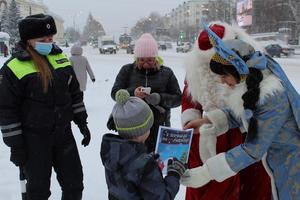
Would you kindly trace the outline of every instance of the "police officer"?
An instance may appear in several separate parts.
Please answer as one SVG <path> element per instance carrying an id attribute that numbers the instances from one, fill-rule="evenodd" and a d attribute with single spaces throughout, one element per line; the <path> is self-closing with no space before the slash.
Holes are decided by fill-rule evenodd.
<path id="1" fill-rule="evenodd" d="M 62 189 L 62 200 L 78 200 L 82 199 L 83 181 L 83 176 L 82 167 L 77 148 L 72 132 L 70 122 L 73 120 L 80 130 L 84 138 L 81 143 L 86 147 L 90 141 L 90 132 L 87 126 L 87 115 L 83 100 L 83 95 L 79 88 L 79 84 L 73 70 L 67 57 L 63 54 L 61 49 L 53 43 L 53 35 L 57 32 L 54 20 L 51 16 L 42 14 L 27 16 L 19 22 L 19 31 L 21 40 L 16 46 L 15 51 L 12 56 L 4 65 L 0 71 L 0 124 L 4 142 L 11 148 L 11 154 L 10 159 L 15 165 L 23 168 L 27 181 L 26 187 L 27 191 L 27 199 L 34 200 L 45 200 L 49 198 L 50 194 L 50 181 L 52 166 L 57 174 L 57 179 Z"/>

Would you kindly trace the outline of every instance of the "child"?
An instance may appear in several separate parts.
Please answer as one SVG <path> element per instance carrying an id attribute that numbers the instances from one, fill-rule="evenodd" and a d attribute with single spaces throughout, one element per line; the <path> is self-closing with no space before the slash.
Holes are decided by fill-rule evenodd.
<path id="1" fill-rule="evenodd" d="M 85 91 L 86 90 L 87 78 L 87 73 L 88 73 L 92 82 L 95 82 L 95 77 L 93 72 L 86 57 L 82 56 L 83 50 L 81 46 L 77 44 L 76 43 L 73 47 L 72 45 L 71 52 L 72 56 L 70 58 L 71 63 L 75 72 L 77 78 L 80 85 L 80 89 L 81 91 Z"/>
<path id="2" fill-rule="evenodd" d="M 161 200 L 174 199 L 179 189 L 179 180 L 186 169 L 185 165 L 175 158 L 169 160 L 167 171 L 167 175 L 164 179 L 155 158 L 147 153 L 147 148 L 144 143 L 148 137 L 154 120 L 152 111 L 148 105 L 141 99 L 137 97 L 130 97 L 128 90 L 121 89 L 116 94 L 116 103 L 113 109 L 112 114 L 117 131 L 119 135 L 107 134 L 103 136 L 101 148 L 101 158 L 105 168 L 106 180 L 109 192 L 109 200 L 129 200 L 142 199 L 147 200 L 151 199 L 156 200 Z"/>

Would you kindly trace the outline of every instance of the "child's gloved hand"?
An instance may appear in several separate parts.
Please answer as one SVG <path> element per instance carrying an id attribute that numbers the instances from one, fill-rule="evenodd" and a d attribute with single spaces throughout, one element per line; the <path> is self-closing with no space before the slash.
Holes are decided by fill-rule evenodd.
<path id="1" fill-rule="evenodd" d="M 167 175 L 175 176 L 179 178 L 184 174 L 187 168 L 186 164 L 183 163 L 176 158 L 175 157 L 173 158 L 168 160 L 167 173 Z"/>

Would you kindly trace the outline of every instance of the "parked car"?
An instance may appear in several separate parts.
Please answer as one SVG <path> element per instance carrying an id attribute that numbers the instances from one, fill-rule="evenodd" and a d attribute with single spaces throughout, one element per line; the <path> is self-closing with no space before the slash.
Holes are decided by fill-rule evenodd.
<path id="1" fill-rule="evenodd" d="M 287 56 L 291 56 L 291 55 L 295 54 L 295 49 L 287 46 L 282 46 L 278 44 L 270 44 L 265 47 L 267 53 L 272 57 L 276 56 L 277 57 L 281 57 L 281 55 Z"/>
<path id="2" fill-rule="evenodd" d="M 167 48 L 168 49 L 172 49 L 172 43 L 170 42 L 166 42 L 165 44 Z"/>
<path id="3" fill-rule="evenodd" d="M 159 44 L 159 49 L 162 50 L 167 50 L 167 48 L 166 44 Z"/>
<path id="4" fill-rule="evenodd" d="M 176 52 L 181 52 L 185 53 L 191 50 L 191 46 L 192 47 L 190 43 L 189 42 L 186 42 L 178 44 L 178 46 L 176 48 Z"/>

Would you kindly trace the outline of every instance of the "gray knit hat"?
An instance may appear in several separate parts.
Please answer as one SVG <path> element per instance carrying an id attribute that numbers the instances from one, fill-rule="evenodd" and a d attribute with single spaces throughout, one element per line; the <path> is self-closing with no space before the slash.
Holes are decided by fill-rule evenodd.
<path id="1" fill-rule="evenodd" d="M 124 138 L 128 138 L 128 139 L 137 137 L 142 135 L 148 131 L 152 127 L 154 120 L 153 114 L 149 106 L 141 99 L 137 97 L 131 97 L 127 90 L 121 89 L 116 93 L 115 98 L 116 102 L 117 102 L 113 108 L 112 114 L 116 128 L 120 136 Z"/>

